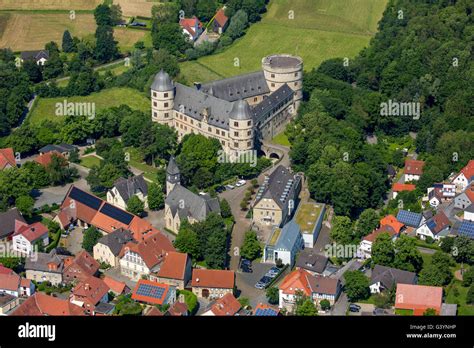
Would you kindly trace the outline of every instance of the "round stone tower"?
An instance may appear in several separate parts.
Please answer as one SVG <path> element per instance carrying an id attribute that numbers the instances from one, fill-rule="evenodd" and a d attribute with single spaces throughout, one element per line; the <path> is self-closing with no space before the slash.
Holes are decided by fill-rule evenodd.
<path id="1" fill-rule="evenodd" d="M 253 150 L 254 144 L 253 122 L 251 110 L 247 102 L 241 99 L 233 103 L 232 111 L 229 113 L 229 141 L 230 155 L 239 157 L 238 156 L 247 151 Z"/>
<path id="2" fill-rule="evenodd" d="M 162 70 L 156 74 L 153 82 L 151 86 L 152 117 L 153 121 L 172 126 L 173 124 L 174 91 L 174 86 L 172 81 L 168 74 Z"/>
<path id="3" fill-rule="evenodd" d="M 295 113 L 301 102 L 303 95 L 302 89 L 303 85 L 303 61 L 301 57 L 283 54 L 282 54 L 280 55 L 272 55 L 262 58 L 262 66 L 265 78 L 272 93 L 286 83 L 295 93 L 294 98 Z"/>

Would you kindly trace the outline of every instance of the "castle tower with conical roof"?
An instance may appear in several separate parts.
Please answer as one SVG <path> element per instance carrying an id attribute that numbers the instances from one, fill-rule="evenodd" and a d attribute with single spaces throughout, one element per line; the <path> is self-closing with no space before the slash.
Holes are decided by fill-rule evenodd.
<path id="1" fill-rule="evenodd" d="M 153 82 L 151 88 L 152 114 L 152 120 L 161 124 L 165 124 L 169 126 L 173 126 L 173 118 L 174 96 L 174 86 L 172 81 L 169 75 L 161 69 L 159 73 L 156 74 Z"/>

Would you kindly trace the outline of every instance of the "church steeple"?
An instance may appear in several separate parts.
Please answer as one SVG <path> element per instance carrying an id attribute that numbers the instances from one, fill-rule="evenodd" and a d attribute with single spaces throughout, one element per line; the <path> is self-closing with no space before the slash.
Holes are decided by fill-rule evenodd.
<path id="1" fill-rule="evenodd" d="M 180 171 L 178 167 L 174 157 L 172 156 L 168 164 L 166 171 L 166 191 L 168 196 L 171 191 L 172 191 L 175 186 L 175 185 L 180 184 Z"/>

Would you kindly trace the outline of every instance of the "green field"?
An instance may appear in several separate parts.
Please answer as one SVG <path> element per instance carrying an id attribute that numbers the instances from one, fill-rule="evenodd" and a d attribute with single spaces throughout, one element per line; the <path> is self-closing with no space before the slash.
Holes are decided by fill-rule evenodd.
<path id="1" fill-rule="evenodd" d="M 304 61 L 305 70 L 310 70 L 326 59 L 337 57 L 344 57 L 353 58 L 367 45 L 377 29 L 377 23 L 381 17 L 388 0 L 271 0 L 268 6 L 268 11 L 260 22 L 253 24 L 242 39 L 238 40 L 222 53 L 204 57 L 198 60 L 199 65 L 209 68 L 208 74 L 201 75 L 207 71 L 201 69 L 200 75 L 202 81 L 212 80 L 214 75 L 232 76 L 261 69 L 261 58 L 270 54 L 285 53 L 298 55 L 302 57 Z M 239 61 L 239 67 L 234 64 L 236 57 Z M 294 15 L 293 19 L 289 18 L 290 13 Z M 186 76 L 187 81 L 191 79 Z"/>
<path id="2" fill-rule="evenodd" d="M 458 315 L 474 315 L 474 305 L 470 305 L 466 304 L 466 298 L 467 292 L 469 288 L 462 286 L 460 281 L 455 280 L 447 287 L 445 303 L 458 304 Z M 455 289 L 457 289 L 457 295 Z"/>
<path id="3" fill-rule="evenodd" d="M 28 117 L 28 121 L 32 124 L 37 124 L 46 119 L 52 120 L 54 121 L 62 119 L 63 116 L 56 116 L 55 112 L 56 108 L 56 103 L 63 103 L 65 99 L 67 102 L 90 103 L 95 102 L 96 113 L 100 110 L 124 104 L 134 109 L 140 110 L 146 113 L 150 113 L 150 101 L 141 93 L 134 89 L 128 88 L 111 88 L 86 96 L 63 97 L 53 98 L 39 98 L 34 107 L 31 113 Z"/>
<path id="4" fill-rule="evenodd" d="M 102 161 L 101 159 L 93 155 L 87 155 L 89 156 L 82 157 L 80 163 L 83 166 L 89 168 L 91 168 L 95 166 L 99 167 Z"/>
<path id="5" fill-rule="evenodd" d="M 279 145 L 290 147 L 291 144 L 290 143 L 288 139 L 288 138 L 284 132 L 282 132 L 278 134 L 270 141 L 273 143 Z"/>

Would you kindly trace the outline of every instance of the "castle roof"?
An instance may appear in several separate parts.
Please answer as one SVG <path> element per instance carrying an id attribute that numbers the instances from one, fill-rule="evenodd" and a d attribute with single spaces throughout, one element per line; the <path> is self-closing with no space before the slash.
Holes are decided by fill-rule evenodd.
<path id="1" fill-rule="evenodd" d="M 170 159 L 166 170 L 167 174 L 171 175 L 175 175 L 180 174 L 180 171 L 173 155 Z"/>
<path id="2" fill-rule="evenodd" d="M 156 74 L 153 83 L 151 87 L 152 90 L 158 91 L 160 92 L 169 91 L 173 89 L 173 83 L 168 73 L 166 73 L 162 68 L 159 73 Z"/>
<path id="3" fill-rule="evenodd" d="M 252 119 L 252 112 L 248 103 L 241 99 L 233 103 L 233 106 L 230 114 L 229 117 L 234 120 L 247 120 Z"/>

